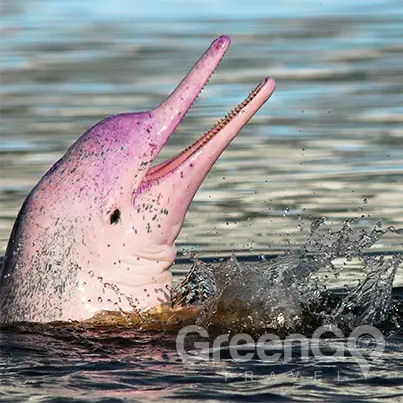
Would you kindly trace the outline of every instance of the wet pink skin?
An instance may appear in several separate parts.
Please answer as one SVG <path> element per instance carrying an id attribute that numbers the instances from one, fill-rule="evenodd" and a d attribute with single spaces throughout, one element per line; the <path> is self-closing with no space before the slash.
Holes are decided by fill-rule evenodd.
<path id="1" fill-rule="evenodd" d="M 97 124 L 78 139 L 67 152 L 45 175 L 27 197 L 15 223 L 6 252 L 0 279 L 0 324 L 21 321 L 40 322 L 85 320 L 102 310 L 119 310 L 123 312 L 147 309 L 167 300 L 172 282 L 170 268 L 176 257 L 174 242 L 179 233 L 187 210 L 198 188 L 218 157 L 246 123 L 271 95 L 275 87 L 274 80 L 267 78 L 260 84 L 253 99 L 245 106 L 213 136 L 205 137 L 183 153 L 157 166 L 150 166 L 218 65 L 230 44 L 229 37 L 223 36 L 215 40 L 172 94 L 157 108 L 148 112 L 122 114 L 110 117 Z"/>

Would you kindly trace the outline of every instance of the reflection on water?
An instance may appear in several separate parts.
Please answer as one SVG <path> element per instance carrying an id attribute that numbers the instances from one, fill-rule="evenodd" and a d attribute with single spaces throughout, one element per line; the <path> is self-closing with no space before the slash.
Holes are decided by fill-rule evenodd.
<path id="1" fill-rule="evenodd" d="M 163 150 L 161 160 L 171 156 L 189 144 L 242 99 L 267 74 L 277 80 L 277 92 L 220 158 L 196 196 L 178 240 L 179 248 L 185 253 L 196 251 L 199 255 L 258 254 L 288 249 L 305 243 L 309 236 L 312 221 L 324 216 L 328 227 L 339 230 L 346 219 L 357 218 L 356 228 L 403 228 L 403 63 L 403 7 L 400 1 L 381 2 L 377 0 L 346 2 L 308 0 L 303 5 L 295 0 L 271 2 L 255 0 L 234 6 L 232 2 L 207 0 L 201 8 L 183 0 L 146 2 L 139 7 L 129 0 L 92 2 L 31 0 L 3 1 L 2 60 L 2 107 L 0 231 L 0 249 L 4 251 L 13 221 L 26 195 L 41 176 L 81 133 L 107 115 L 127 111 L 147 110 L 161 102 L 188 70 L 213 38 L 224 33 L 232 36 L 233 44 L 218 70 L 175 135 Z M 82 372 L 75 374 L 82 390 L 98 388 L 105 393 L 104 378 L 111 379 L 108 388 L 111 397 L 114 385 L 125 395 L 142 399 L 160 398 L 182 375 L 183 367 L 172 359 L 172 340 L 165 349 L 153 336 L 148 342 L 143 334 L 142 342 L 146 347 L 139 352 L 138 346 L 123 351 L 119 343 L 129 343 L 119 337 L 105 344 L 98 340 L 81 341 L 74 346 L 68 365 L 82 366 Z M 231 398 L 233 391 L 254 395 L 256 384 L 241 384 L 244 369 L 232 363 L 215 369 L 207 365 L 186 369 L 187 379 L 182 388 L 169 393 L 187 394 L 194 382 L 200 385 L 192 397 Z M 59 358 L 36 371 L 15 359 L 25 346 L 32 363 L 54 357 L 57 350 L 36 348 L 32 340 L 21 335 L 16 341 L 6 334 L 2 336 L 7 346 L 11 389 L 16 375 L 21 383 L 27 375 L 35 380 L 42 373 L 52 384 L 57 372 L 68 378 L 71 369 L 60 366 Z M 280 388 L 284 379 L 268 375 L 279 368 L 251 365 L 246 369 L 254 372 L 261 385 Z M 377 251 L 402 252 L 402 236 L 388 230 L 373 248 Z M 352 264 L 335 281 L 340 286 L 360 276 L 360 271 Z M 137 365 L 134 376 L 146 379 L 135 393 L 128 375 L 134 361 Z M 336 396 L 335 374 L 328 374 L 327 397 Z M 98 367 L 103 359 L 109 360 L 115 352 L 117 361 L 102 371 Z M 375 366 L 374 385 L 385 374 L 379 361 Z M 93 376 L 87 348 L 92 349 L 98 370 Z M 395 356 L 387 365 L 392 374 L 400 369 Z M 310 400 L 317 400 L 319 389 L 312 380 Z M 402 267 L 397 270 L 395 285 L 403 283 Z M 346 366 L 343 376 L 357 376 L 354 368 Z M 152 385 L 159 385 L 152 394 L 141 394 Z M 384 357 L 393 356 L 394 348 L 390 343 Z M 354 384 L 355 393 L 361 393 L 362 385 Z M 223 386 L 222 371 L 230 381 Z M 87 362 L 79 361 L 84 350 Z M 310 369 L 297 367 L 308 374 Z M 221 388 L 210 387 L 218 382 Z"/>

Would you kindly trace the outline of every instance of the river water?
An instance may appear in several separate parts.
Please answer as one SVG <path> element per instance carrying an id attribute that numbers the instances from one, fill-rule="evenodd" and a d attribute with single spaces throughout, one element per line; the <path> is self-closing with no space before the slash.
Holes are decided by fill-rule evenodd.
<path id="1" fill-rule="evenodd" d="M 352 291 L 371 272 L 383 270 L 379 260 L 363 270 L 362 257 L 383 255 L 396 259 L 393 298 L 402 298 L 403 264 L 397 260 L 403 249 L 402 234 L 397 231 L 403 227 L 403 6 L 400 1 L 278 1 L 222 2 L 150 1 L 89 1 L 3 0 L 2 5 L 1 89 L 2 103 L 0 233 L 0 247 L 3 255 L 14 219 L 26 195 L 44 173 L 88 127 L 110 114 L 151 109 L 165 98 L 217 35 L 231 35 L 233 44 L 215 74 L 159 157 L 162 161 L 190 144 L 237 104 L 268 74 L 277 80 L 276 93 L 221 156 L 196 195 L 178 239 L 179 260 L 173 271 L 176 282 L 181 280 L 194 256 L 210 261 L 236 254 L 240 260 L 260 260 L 282 252 L 299 250 L 312 240 L 312 228 L 319 220 L 325 230 L 344 234 L 343 223 L 350 221 L 354 234 L 371 234 L 374 229 L 384 232 L 375 242 L 354 247 L 354 259 L 343 250 L 337 276 L 325 271 L 326 287 L 355 295 Z M 402 357 L 403 339 L 398 323 L 386 336 L 383 353 L 370 358 L 371 368 L 366 377 L 355 356 L 319 360 L 312 352 L 307 360 L 296 359 L 272 363 L 256 357 L 244 363 L 227 354 L 221 360 L 185 361 L 177 354 L 176 333 L 79 326 L 39 328 L 28 324 L 0 332 L 0 399 L 12 401 L 91 401 L 158 400 L 165 397 L 177 400 L 237 401 L 246 398 L 255 401 L 374 401 L 403 399 Z M 328 342 L 327 349 L 347 341 L 348 333 Z M 324 252 L 319 239 L 315 238 L 315 252 Z M 371 347 L 361 349 L 370 356 Z"/>

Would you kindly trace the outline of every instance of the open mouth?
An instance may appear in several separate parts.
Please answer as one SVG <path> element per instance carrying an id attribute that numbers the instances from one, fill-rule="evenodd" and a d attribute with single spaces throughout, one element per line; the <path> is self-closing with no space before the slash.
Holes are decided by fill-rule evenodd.
<path id="1" fill-rule="evenodd" d="M 271 78 L 267 77 L 254 89 L 250 93 L 248 97 L 186 149 L 166 161 L 150 167 L 142 181 L 143 186 L 151 185 L 151 183 L 160 182 L 162 178 L 166 178 L 176 171 L 181 171 L 185 175 L 192 170 L 193 183 L 199 185 L 218 157 L 249 120 L 268 99 L 275 89 L 275 81 Z M 220 63 L 230 44 L 230 37 L 222 36 L 215 40 L 169 97 L 157 108 L 153 112 L 155 117 L 164 123 L 164 133 L 158 153 L 182 120 Z M 196 168 L 197 173 L 191 168 Z"/>
<path id="2" fill-rule="evenodd" d="M 272 80 L 274 86 L 274 82 L 271 78 L 267 78 L 254 89 L 253 89 L 245 100 L 237 106 L 223 118 L 218 121 L 211 129 L 207 131 L 191 145 L 175 156 L 166 161 L 151 167 L 148 171 L 144 179 L 144 181 L 150 182 L 159 178 L 176 169 L 187 160 L 190 158 L 216 136 L 220 134 L 227 125 L 236 117 L 241 113 L 246 113 L 246 108 L 251 102 L 257 96 L 268 80 Z M 251 114 L 248 120 L 254 115 Z"/>

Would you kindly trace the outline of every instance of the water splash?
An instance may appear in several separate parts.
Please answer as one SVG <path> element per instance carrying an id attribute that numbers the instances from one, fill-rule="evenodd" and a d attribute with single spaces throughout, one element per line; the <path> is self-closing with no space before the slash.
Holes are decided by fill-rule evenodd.
<path id="1" fill-rule="evenodd" d="M 392 300 L 393 282 L 398 269 L 403 269 L 403 252 L 390 256 L 368 254 L 368 250 L 387 232 L 393 232 L 401 236 L 401 231 L 390 228 L 384 230 L 378 225 L 370 231 L 357 228 L 355 221 L 346 221 L 340 231 L 330 231 L 323 218 L 312 222 L 310 238 L 299 250 L 281 255 L 274 259 L 253 263 L 239 262 L 235 255 L 225 262 L 217 265 L 209 264 L 196 259 L 190 272 L 174 292 L 173 304 L 185 306 L 196 304 L 202 309 L 196 323 L 213 330 L 221 331 L 258 333 L 270 329 L 280 333 L 300 331 L 306 334 L 323 324 L 335 325 L 344 330 L 351 330 L 359 325 L 389 326 L 389 330 L 399 331 L 403 323 L 403 316 L 399 316 L 398 304 L 403 302 Z M 327 283 L 339 274 L 341 267 L 337 268 L 333 261 L 341 258 L 348 262 L 359 261 L 365 274 L 364 279 L 344 293 L 330 291 Z"/>

